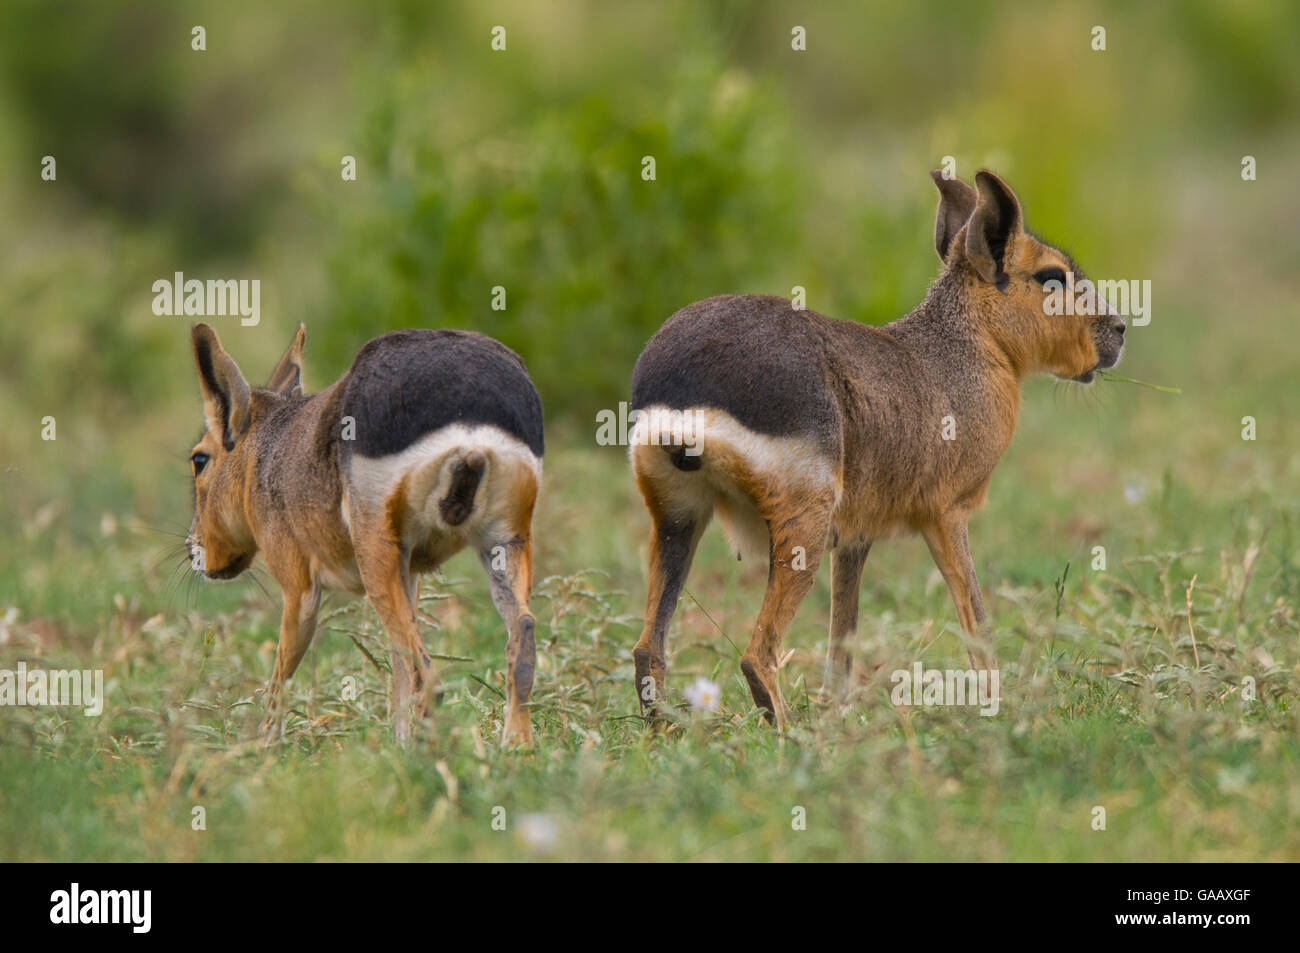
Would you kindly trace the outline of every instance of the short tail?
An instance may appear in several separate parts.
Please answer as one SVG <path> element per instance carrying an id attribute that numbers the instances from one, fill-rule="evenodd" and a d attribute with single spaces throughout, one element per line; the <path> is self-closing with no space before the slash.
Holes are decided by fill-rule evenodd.
<path id="1" fill-rule="evenodd" d="M 453 465 L 451 473 L 451 484 L 445 496 L 439 502 L 439 511 L 444 522 L 450 526 L 459 526 L 468 519 L 473 510 L 475 497 L 487 463 L 486 455 L 480 450 L 476 449 L 470 451 Z"/>
<path id="2" fill-rule="evenodd" d="M 698 451 L 693 454 L 689 452 L 687 447 L 683 445 L 677 445 L 661 444 L 662 449 L 668 453 L 672 463 L 679 470 L 685 472 L 691 472 L 700 470 L 702 466 L 702 460 Z"/>

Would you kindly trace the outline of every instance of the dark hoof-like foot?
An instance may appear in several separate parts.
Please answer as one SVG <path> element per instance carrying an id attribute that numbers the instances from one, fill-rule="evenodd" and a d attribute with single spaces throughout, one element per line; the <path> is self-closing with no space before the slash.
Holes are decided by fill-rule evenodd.
<path id="1" fill-rule="evenodd" d="M 635 649 L 633 653 L 635 668 L 635 687 L 642 714 L 650 718 L 658 718 L 658 691 L 656 682 L 651 671 L 649 651 L 642 649 Z"/>
<path id="2" fill-rule="evenodd" d="M 751 693 L 756 705 L 764 710 L 764 715 L 769 723 L 775 724 L 775 708 L 770 694 L 758 675 L 757 671 L 751 662 L 742 659 L 741 669 L 748 683 Z"/>

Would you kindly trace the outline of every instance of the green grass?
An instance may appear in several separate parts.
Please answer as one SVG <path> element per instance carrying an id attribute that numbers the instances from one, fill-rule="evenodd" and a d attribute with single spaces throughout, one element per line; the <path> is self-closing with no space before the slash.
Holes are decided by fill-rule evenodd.
<path id="1" fill-rule="evenodd" d="M 1173 859 L 1300 858 L 1300 751 L 1296 716 L 1297 572 L 1294 496 L 1258 489 L 1245 498 L 1197 467 L 1198 452 L 1144 449 L 1108 389 L 1101 405 L 1053 399 L 1047 387 L 1030 386 L 1022 432 L 996 480 L 988 509 L 973 521 L 974 548 L 996 622 L 1003 683 L 1000 713 L 982 718 L 972 709 L 896 709 L 887 674 L 920 658 L 928 667 L 965 666 L 947 593 L 917 540 L 887 542 L 873 552 L 863 589 L 857 686 L 847 701 L 820 693 L 829 597 L 824 576 L 793 625 L 783 683 L 796 719 L 781 738 L 753 710 L 736 662 L 761 595 L 763 569 L 733 562 L 716 530 L 707 536 L 671 630 L 670 695 L 681 711 L 668 731 L 650 731 L 636 715 L 629 648 L 639 633 L 646 521 L 618 448 L 594 448 L 572 433 L 550 454 L 539 524 L 539 669 L 534 699 L 535 749 L 512 753 L 499 748 L 504 637 L 477 567 L 462 555 L 424 586 L 425 637 L 450 691 L 405 751 L 394 744 L 387 716 L 386 640 L 366 602 L 329 601 L 316 643 L 290 687 L 292 711 L 283 745 L 264 751 L 255 734 L 274 650 L 277 603 L 252 585 L 202 585 L 188 598 L 167 594 L 166 570 L 146 570 L 159 544 L 145 532 L 96 553 L 93 573 L 111 608 L 59 614 L 60 589 L 50 593 L 51 620 L 25 612 L 7 630 L 0 666 L 104 667 L 110 700 L 102 718 L 49 709 L 0 709 L 0 842 L 5 860 L 509 859 Z M 1090 435 L 1148 491 L 1130 503 L 1119 480 L 1079 461 L 1073 446 Z M 1226 427 L 1217 459 L 1243 478 L 1263 480 L 1277 462 L 1265 446 L 1234 459 L 1236 432 Z M 724 693 L 718 713 L 690 713 L 680 693 L 699 674 L 715 679 Z M 1140 413 L 1174 424 L 1187 409 L 1166 395 L 1142 395 Z M 49 574 L 76 577 L 74 556 L 56 552 Z M 1091 545 L 1107 546 L 1107 571 L 1092 570 Z M 206 831 L 190 829 L 195 806 L 206 809 Z M 1092 830 L 1094 807 L 1106 808 L 1106 831 Z M 1257 700 L 1242 701 L 1245 677 L 1255 679 Z M 796 807 L 806 812 L 806 830 L 793 829 Z"/>

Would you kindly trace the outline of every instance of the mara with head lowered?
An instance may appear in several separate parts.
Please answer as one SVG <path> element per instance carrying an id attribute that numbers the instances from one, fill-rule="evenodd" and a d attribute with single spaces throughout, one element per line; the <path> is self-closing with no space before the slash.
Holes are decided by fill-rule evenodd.
<path id="1" fill-rule="evenodd" d="M 194 567 L 212 579 L 231 579 L 247 569 L 259 551 L 283 593 L 283 617 L 264 726 L 270 739 L 283 730 L 282 685 L 295 671 L 313 637 L 323 589 L 366 593 L 390 637 L 395 733 L 407 739 L 412 716 L 423 711 L 436 680 L 417 625 L 418 576 L 472 545 L 489 577 L 492 598 L 508 630 L 504 741 L 530 743 L 529 699 L 535 667 L 535 620 L 528 607 L 533 577 L 531 522 L 542 474 L 543 434 L 540 399 L 519 356 L 486 335 L 463 331 L 405 330 L 386 334 L 366 343 L 345 375 L 324 391 L 308 396 L 301 389 L 303 326 L 263 388 L 251 388 L 210 327 L 195 326 L 192 339 L 207 428 L 191 455 L 195 486 L 195 514 L 187 542 Z"/>
<path id="2" fill-rule="evenodd" d="M 630 444 L 636 480 L 652 519 L 646 618 L 634 655 L 637 691 L 644 708 L 653 710 L 664 689 L 667 630 L 699 540 L 715 511 L 737 550 L 764 553 L 770 562 L 766 591 L 741 667 L 756 703 L 781 727 L 789 717 L 777 680 L 782 640 L 828 549 L 831 553 L 832 601 L 827 667 L 831 683 L 848 675 L 851 661 L 843 643 L 856 629 L 859 585 L 872 542 L 899 533 L 920 532 L 949 588 L 974 667 L 996 665 L 967 535 L 967 516 L 984 502 L 995 466 L 1010 443 L 1017 423 L 1021 380 L 1038 372 L 1085 383 L 1120 359 L 1126 324 L 1102 301 L 1087 314 L 1049 315 L 1044 309 L 1045 285 L 1084 277 L 1072 258 L 1026 232 L 1019 200 L 1000 178 L 982 170 L 974 186 L 933 173 L 940 195 L 934 239 L 944 267 L 922 303 L 907 316 L 880 328 L 829 318 L 776 297 L 729 295 L 693 303 L 669 318 L 644 349 L 633 372 L 632 408 L 641 411 Z M 692 446 L 684 450 L 680 429 L 653 427 L 656 417 L 688 418 Z"/>

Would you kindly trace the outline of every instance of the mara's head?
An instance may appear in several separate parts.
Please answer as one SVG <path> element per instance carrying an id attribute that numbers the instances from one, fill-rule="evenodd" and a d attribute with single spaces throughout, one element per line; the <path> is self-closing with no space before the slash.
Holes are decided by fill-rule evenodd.
<path id="1" fill-rule="evenodd" d="M 186 542 L 192 566 L 210 579 L 232 579 L 248 568 L 258 550 L 246 506 L 253 461 L 253 433 L 272 403 L 301 392 L 301 357 L 306 328 L 300 325 L 293 341 L 264 388 L 252 389 L 210 326 L 198 323 L 192 331 L 193 352 L 204 410 L 205 424 L 202 436 L 189 454 L 195 493 L 195 513 Z"/>
<path id="2" fill-rule="evenodd" d="M 1019 374 L 1044 372 L 1088 384 L 1097 370 L 1117 365 L 1124 345 L 1125 323 L 1100 294 L 1069 255 L 1043 242 L 1025 229 L 1023 212 L 1017 196 L 1001 179 L 986 170 L 977 173 L 975 187 L 936 171 L 931 174 L 941 194 L 936 221 L 936 248 L 945 265 L 945 275 L 958 282 L 969 309 L 989 337 L 1004 351 Z"/>

